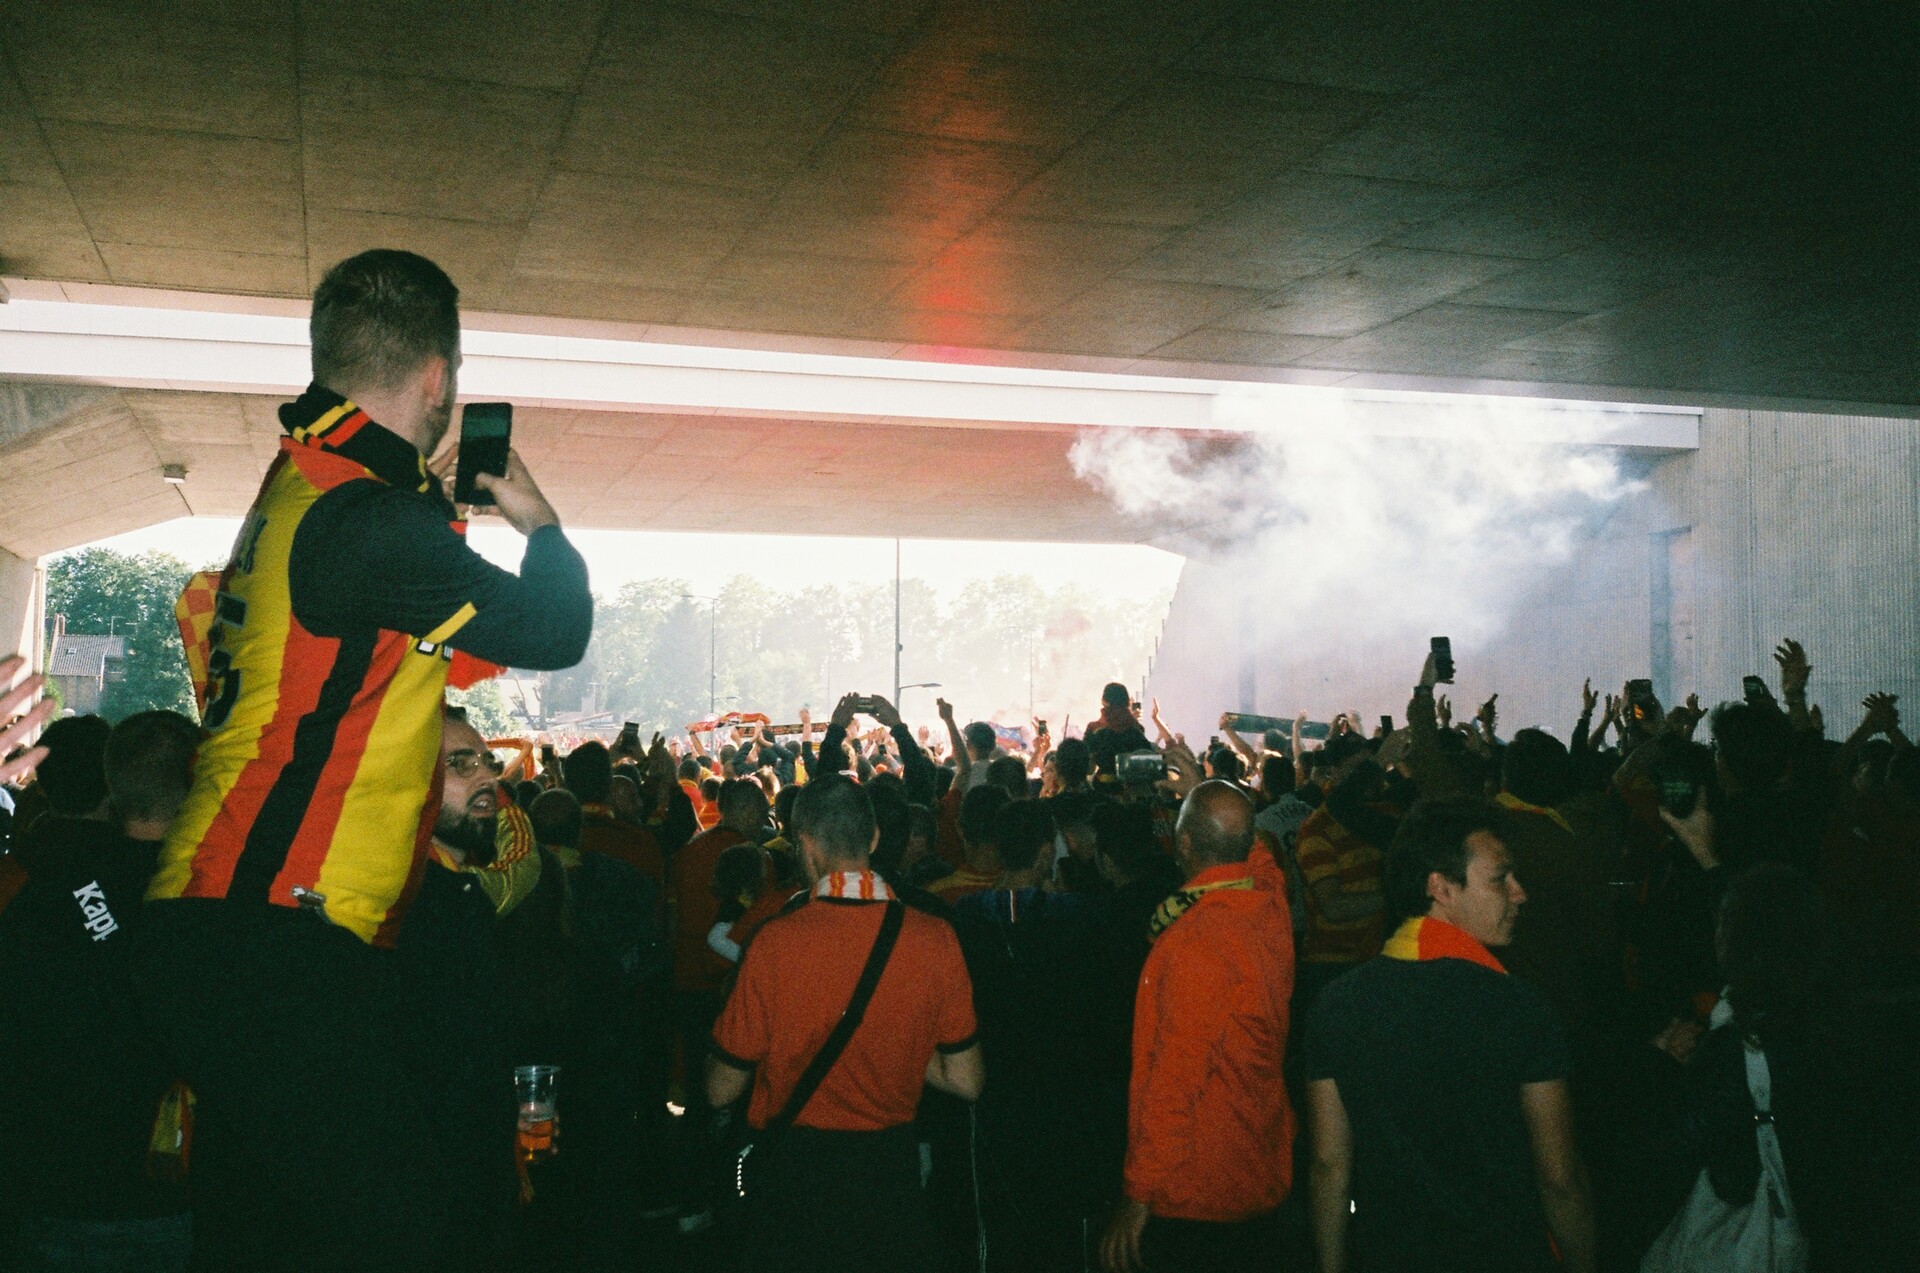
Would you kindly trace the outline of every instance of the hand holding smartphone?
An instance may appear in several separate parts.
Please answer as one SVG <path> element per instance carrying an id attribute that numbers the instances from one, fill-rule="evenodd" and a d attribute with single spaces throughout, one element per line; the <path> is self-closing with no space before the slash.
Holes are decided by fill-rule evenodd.
<path id="1" fill-rule="evenodd" d="M 454 495 L 455 503 L 476 506 L 492 506 L 495 501 L 491 493 L 477 485 L 475 479 L 483 473 L 498 477 L 506 476 L 511 442 L 512 404 L 503 402 L 469 403 L 463 408 Z"/>

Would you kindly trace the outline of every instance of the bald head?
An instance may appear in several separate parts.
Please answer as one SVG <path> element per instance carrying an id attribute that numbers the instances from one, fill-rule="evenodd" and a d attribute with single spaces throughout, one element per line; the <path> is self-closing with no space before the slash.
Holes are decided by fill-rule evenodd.
<path id="1" fill-rule="evenodd" d="M 1254 808 L 1248 796 L 1236 786 L 1224 781 L 1212 780 L 1200 784 L 1188 796 L 1182 806 L 1176 826 L 1176 834 L 1182 855 L 1194 871 L 1216 865 L 1245 862 L 1254 842 Z"/>

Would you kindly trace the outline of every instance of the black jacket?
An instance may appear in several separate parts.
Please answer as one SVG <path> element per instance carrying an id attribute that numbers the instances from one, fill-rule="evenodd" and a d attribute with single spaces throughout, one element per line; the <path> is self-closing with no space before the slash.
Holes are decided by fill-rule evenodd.
<path id="1" fill-rule="evenodd" d="M 147 1153 L 159 1102 L 177 1075 L 137 1016 L 127 978 L 130 940 L 157 857 L 158 843 L 130 840 L 109 823 L 49 815 L 36 822 L 17 848 L 30 880 L 0 916 L 0 1089 L 12 1094 L 0 1106 L 0 1191 L 30 1213 L 100 1220 L 166 1214 L 185 1209 L 178 1186 L 147 1178 Z"/>

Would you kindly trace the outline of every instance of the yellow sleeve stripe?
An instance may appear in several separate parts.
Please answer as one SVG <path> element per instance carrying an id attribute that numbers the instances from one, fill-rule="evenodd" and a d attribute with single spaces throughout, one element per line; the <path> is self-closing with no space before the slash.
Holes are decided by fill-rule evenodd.
<path id="1" fill-rule="evenodd" d="M 445 641 L 463 627 L 477 615 L 476 607 L 471 603 L 466 603 L 453 615 L 422 638 L 425 643 L 437 645 Z"/>

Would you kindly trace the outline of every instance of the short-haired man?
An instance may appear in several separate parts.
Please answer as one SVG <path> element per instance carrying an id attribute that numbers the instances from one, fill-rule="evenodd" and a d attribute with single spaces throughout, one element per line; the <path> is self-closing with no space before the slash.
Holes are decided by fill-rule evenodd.
<path id="1" fill-rule="evenodd" d="M 1558 809 L 1572 793 L 1573 778 L 1568 750 L 1559 740 L 1535 728 L 1517 731 L 1502 752 L 1502 790 L 1495 802 L 1509 813 L 1502 827 L 1515 872 L 1529 896 L 1501 960 L 1514 975 L 1538 987 L 1553 1004 L 1579 1058 L 1618 963 L 1613 896 L 1609 888 L 1611 827 L 1601 834 L 1577 825 Z"/>
<path id="2" fill-rule="evenodd" d="M 1187 883 L 1158 909 L 1149 927 L 1155 939 L 1140 979 L 1134 1020 L 1124 1197 L 1101 1242 L 1104 1264 L 1111 1273 L 1196 1271 L 1271 1267 L 1276 1255 L 1274 1213 L 1290 1190 L 1295 1122 L 1282 1074 L 1294 969 L 1293 945 L 1282 877 L 1264 847 L 1256 847 L 1253 805 L 1244 792 L 1224 780 L 1199 783 L 1183 803 L 1176 826 L 1176 852 Z"/>
<path id="3" fill-rule="evenodd" d="M 1589 1273 L 1595 1266 L 1593 1222 L 1583 1166 L 1574 1145 L 1564 1038 L 1551 1008 L 1539 991 L 1507 974 L 1489 949 L 1507 943 L 1524 896 L 1499 833 L 1498 812 L 1478 800 L 1419 803 L 1402 822 L 1392 846 L 1387 869 L 1388 902 L 1404 919 L 1378 957 L 1329 985 L 1310 1014 L 1307 1041 L 1308 1102 L 1313 1142 L 1311 1209 L 1322 1273 L 1359 1269 L 1477 1273 L 1486 1270 Z"/>
<path id="4" fill-rule="evenodd" d="M 992 887 L 1005 871 L 996 844 L 998 815 L 1010 801 L 1006 792 L 1000 786 L 988 785 L 969 790 L 960 802 L 957 819 L 964 857 L 960 867 L 932 884 L 928 890 L 945 902 L 953 902 Z"/>
<path id="5" fill-rule="evenodd" d="M 611 755 L 604 743 L 587 742 L 568 754 L 561 762 L 567 788 L 578 799 L 583 822 L 579 847 L 621 860 L 652 879 L 664 898 L 666 880 L 664 859 L 655 836 L 644 826 L 621 818 L 614 807 L 614 774 Z"/>
<path id="6" fill-rule="evenodd" d="M 98 717 L 79 730 L 52 730 L 56 809 L 37 820 L 17 849 L 30 879 L 0 917 L 0 1085 L 31 1096 L 0 1106 L 0 1141 L 31 1150 L 0 1159 L 0 1192 L 7 1217 L 24 1221 L 19 1235 L 0 1229 L 0 1252 L 13 1252 L 16 1235 L 30 1267 L 66 1267 L 72 1251 L 85 1248 L 104 1267 L 185 1268 L 193 1231 L 182 1188 L 147 1169 L 156 1108 L 178 1074 L 138 1018 L 127 976 L 131 942 L 162 837 L 188 790 L 199 729 L 173 711 L 150 711 L 128 717 L 110 731 Z"/>
<path id="7" fill-rule="evenodd" d="M 991 724 L 983 721 L 975 721 L 968 724 L 962 732 L 965 751 L 969 761 L 966 786 L 969 790 L 985 783 L 988 779 L 988 768 L 992 761 L 1007 754 L 999 747 L 998 738 Z"/>
<path id="8" fill-rule="evenodd" d="M 435 264 L 411 253 L 376 249 L 334 265 L 316 288 L 310 320 L 314 383 L 280 413 L 285 436 L 221 575 L 207 653 L 207 697 L 193 789 L 165 841 L 139 938 L 146 1013 L 164 1032 L 199 1099 L 194 1148 L 196 1258 L 205 1268 L 434 1267 L 442 1252 L 430 1113 L 402 1047 L 391 947 L 426 856 L 439 805 L 443 691 L 454 650 L 508 666 L 557 670 L 579 662 L 591 634 L 592 604 L 584 564 L 516 454 L 503 475 L 478 478 L 498 514 L 528 538 L 518 577 L 470 550 L 439 478 L 427 465 L 451 423 L 461 351 L 457 288 Z"/>
<path id="9" fill-rule="evenodd" d="M 921 1190 L 917 1137 L 912 1126 L 924 1084 L 973 1101 L 985 1082 L 968 976 L 954 931 L 939 918 L 905 907 L 869 863 L 879 833 L 865 792 L 843 775 L 826 774 L 808 783 L 794 804 L 794 828 L 812 888 L 807 901 L 763 926 L 746 952 L 737 983 L 714 1029 L 714 1052 L 707 1069 L 707 1097 L 717 1109 L 752 1092 L 747 1121 L 758 1130 L 775 1120 L 850 1002 L 891 910 L 898 918 L 898 935 L 858 1028 L 790 1128 L 753 1152 L 764 1155 L 763 1170 L 749 1194 L 748 1268 L 785 1271 L 928 1270 L 935 1264 Z"/>

